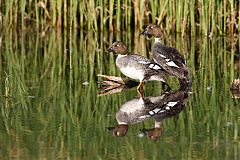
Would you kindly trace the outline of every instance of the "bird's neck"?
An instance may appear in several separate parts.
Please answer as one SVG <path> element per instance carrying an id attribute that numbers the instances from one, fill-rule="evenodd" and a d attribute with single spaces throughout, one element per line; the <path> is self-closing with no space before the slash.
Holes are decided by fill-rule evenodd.
<path id="1" fill-rule="evenodd" d="M 161 39 L 159 38 L 155 38 L 154 44 L 155 43 L 162 43 Z"/>
<path id="2" fill-rule="evenodd" d="M 155 128 L 161 128 L 162 126 L 162 121 L 158 121 L 160 122 L 155 122 Z"/>
<path id="3" fill-rule="evenodd" d="M 118 58 L 126 57 L 128 55 L 126 54 L 118 54 Z"/>

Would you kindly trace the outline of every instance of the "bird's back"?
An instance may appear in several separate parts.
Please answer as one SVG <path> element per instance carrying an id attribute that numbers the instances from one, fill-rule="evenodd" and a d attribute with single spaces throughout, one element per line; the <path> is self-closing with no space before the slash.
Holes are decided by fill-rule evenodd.
<path id="1" fill-rule="evenodd" d="M 160 43 L 155 43 L 153 47 L 153 60 L 158 64 L 168 73 L 179 78 L 184 78 L 188 76 L 188 68 L 187 68 L 185 60 L 178 50 L 174 48 L 166 46 Z"/>

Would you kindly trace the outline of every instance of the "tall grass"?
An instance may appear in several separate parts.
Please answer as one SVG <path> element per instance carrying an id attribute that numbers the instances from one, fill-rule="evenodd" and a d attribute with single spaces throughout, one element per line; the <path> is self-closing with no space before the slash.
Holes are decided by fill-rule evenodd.
<path id="1" fill-rule="evenodd" d="M 6 28 L 18 28 L 25 29 L 28 25 L 35 26 L 39 30 L 43 30 L 48 26 L 63 28 L 80 28 L 85 30 L 104 31 L 104 27 L 109 31 L 114 31 L 127 30 L 141 27 L 145 24 L 152 23 L 159 24 L 169 32 L 181 32 L 182 35 L 191 33 L 191 35 L 202 34 L 206 35 L 213 34 L 229 34 L 238 33 L 239 29 L 239 2 L 234 0 L 225 0 L 221 1 L 215 0 L 167 0 L 151 1 L 129 0 L 124 1 L 118 0 L 112 0 L 108 1 L 98 0 L 86 0 L 80 1 L 76 0 L 44 1 L 32 1 L 28 2 L 25 0 L 18 1 L 14 0 L 12 1 L 2 0 L 0 6 L 0 14 L 3 18 L 3 26 Z"/>

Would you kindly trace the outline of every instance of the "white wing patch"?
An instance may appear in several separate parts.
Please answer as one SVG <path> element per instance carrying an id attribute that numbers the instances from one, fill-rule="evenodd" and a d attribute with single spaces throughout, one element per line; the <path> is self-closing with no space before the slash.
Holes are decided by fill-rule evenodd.
<path id="1" fill-rule="evenodd" d="M 149 68 L 153 68 L 154 66 L 154 64 L 150 64 L 149 67 Z"/>
<path id="2" fill-rule="evenodd" d="M 176 105 L 178 102 L 168 102 L 167 105 L 168 106 L 172 107 Z"/>
<path id="3" fill-rule="evenodd" d="M 173 61 L 172 61 L 165 63 L 169 66 L 173 67 L 180 68 L 180 67 L 176 65 Z"/>
<path id="4" fill-rule="evenodd" d="M 148 68 L 154 69 L 156 70 L 163 69 L 158 65 L 154 64 L 150 64 Z"/>
<path id="5" fill-rule="evenodd" d="M 161 109 L 157 108 L 153 109 L 155 110 L 149 111 L 150 116 L 151 115 L 153 115 L 159 112 Z"/>
<path id="6" fill-rule="evenodd" d="M 169 59 L 164 59 L 169 62 L 171 60 Z"/>
<path id="7" fill-rule="evenodd" d="M 165 82 L 165 80 L 159 77 L 161 76 L 158 75 L 154 75 L 150 77 L 149 80 L 150 81 L 158 81 Z"/>
<path id="8" fill-rule="evenodd" d="M 169 110 L 170 110 L 170 107 L 168 106 L 164 109 Z"/>
<path id="9" fill-rule="evenodd" d="M 158 54 L 160 55 L 160 57 L 165 58 L 167 57 L 161 54 Z"/>
<path id="10" fill-rule="evenodd" d="M 154 115 L 156 113 L 152 111 L 149 111 L 150 116 L 151 115 Z"/>

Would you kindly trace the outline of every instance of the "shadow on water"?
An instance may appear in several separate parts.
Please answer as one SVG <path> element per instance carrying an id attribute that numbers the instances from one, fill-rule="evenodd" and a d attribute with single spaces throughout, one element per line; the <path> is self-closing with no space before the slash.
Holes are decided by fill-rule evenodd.
<path id="1" fill-rule="evenodd" d="M 104 51 L 113 40 L 121 40 L 127 43 L 128 49 L 150 58 L 150 54 L 152 42 L 138 37 L 139 31 L 134 31 L 135 34 L 122 32 L 115 35 L 89 32 L 85 34 L 80 31 L 72 31 L 71 34 L 67 31 L 60 33 L 50 28 L 45 35 L 30 32 L 19 35 L 12 30 L 0 35 L 0 144 L 0 159 L 162 159 L 240 159 L 239 148 L 239 124 L 240 106 L 239 99 L 232 98 L 230 87 L 233 80 L 239 78 L 239 42 L 231 42 L 231 38 L 223 37 L 183 37 L 176 35 L 169 35 L 165 40 L 166 44 L 178 48 L 185 57 L 191 69 L 192 91 L 187 100 L 184 111 L 178 114 L 181 110 L 181 104 L 171 114 L 171 109 L 167 112 L 167 104 L 171 106 L 171 99 L 167 100 L 163 97 L 176 98 L 184 93 L 177 90 L 178 82 L 170 77 L 168 81 L 173 89 L 171 93 L 161 93 L 161 83 L 153 82 L 145 84 L 145 98 L 139 99 L 135 89 L 123 89 L 124 92 L 110 95 L 98 96 L 97 74 L 118 76 L 122 77 L 115 64 L 115 59 L 114 55 L 105 54 Z M 157 113 L 142 123 L 130 124 L 126 136 L 119 138 L 115 138 L 106 131 L 107 127 L 116 126 L 115 115 L 123 104 L 136 102 L 143 101 L 153 109 L 144 113 Z M 155 133 L 157 138 L 161 135 L 160 140 L 153 142 L 148 139 L 137 136 L 141 131 L 146 134 Z M 160 126 L 164 126 L 164 130 L 158 129 L 154 133 L 155 127 L 153 121 L 158 121 L 158 112 L 161 120 Z M 179 115 L 169 118 L 164 118 L 175 113 Z M 165 115 L 159 113 L 166 110 Z"/>

